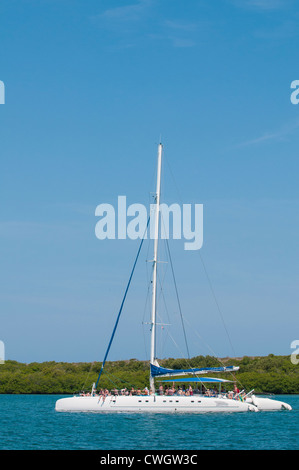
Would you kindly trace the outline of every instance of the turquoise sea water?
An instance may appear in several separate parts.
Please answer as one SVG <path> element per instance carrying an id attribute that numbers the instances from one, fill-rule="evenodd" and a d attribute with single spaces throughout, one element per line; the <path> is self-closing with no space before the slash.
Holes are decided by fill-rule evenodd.
<path id="1" fill-rule="evenodd" d="M 54 411 L 55 402 L 61 396 L 49 395 L 0 395 L 1 450 L 82 450 L 227 450 L 299 450 L 298 430 L 299 426 L 299 395 L 291 396 L 280 396 L 276 398 L 288 402 L 293 407 L 292 411 L 220 414 L 174 414 L 170 415 L 156 414 L 133 414 L 59 413 Z"/>

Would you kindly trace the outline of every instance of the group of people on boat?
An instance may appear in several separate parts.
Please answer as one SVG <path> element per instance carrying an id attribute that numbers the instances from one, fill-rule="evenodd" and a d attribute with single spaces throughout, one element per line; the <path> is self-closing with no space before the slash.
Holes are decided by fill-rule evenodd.
<path id="1" fill-rule="evenodd" d="M 246 392 L 240 392 L 235 383 L 234 391 L 225 392 L 223 389 L 219 390 L 215 387 L 214 389 L 210 389 L 206 388 L 204 390 L 196 388 L 194 390 L 191 385 L 187 388 L 184 386 L 175 388 L 174 384 L 170 387 L 160 384 L 159 388 L 155 393 L 156 395 L 171 396 L 175 395 L 178 396 L 191 396 L 200 394 L 201 395 L 214 397 L 220 395 L 232 399 L 242 400 Z M 91 393 L 87 393 L 83 392 L 79 395 L 84 396 L 97 396 L 105 398 L 108 396 L 144 396 L 151 395 L 154 393 L 146 387 L 142 389 L 132 387 L 130 390 L 126 388 L 119 389 L 115 388 L 111 390 L 105 388 L 98 391 L 97 392 L 94 388 Z"/>
<path id="2" fill-rule="evenodd" d="M 120 396 L 144 395 L 150 395 L 151 391 L 146 387 L 143 389 L 137 388 L 136 390 L 133 386 L 130 390 L 126 388 L 120 389 L 120 390 L 115 388 L 110 390 L 106 389 L 107 388 L 98 390 L 100 391 L 93 390 L 92 393 L 87 393 L 83 392 L 79 395 L 84 396 L 104 396 L 102 397 L 111 396 L 115 396 L 122 395 Z"/>

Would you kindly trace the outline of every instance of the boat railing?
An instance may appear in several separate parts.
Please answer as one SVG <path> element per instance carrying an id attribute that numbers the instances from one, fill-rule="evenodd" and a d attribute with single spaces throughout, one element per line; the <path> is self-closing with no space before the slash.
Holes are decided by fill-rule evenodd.
<path id="1" fill-rule="evenodd" d="M 236 394 L 232 391 L 227 392 L 223 391 L 219 392 L 219 391 L 210 390 L 202 391 L 196 389 L 191 391 L 177 390 L 173 392 L 169 391 L 167 393 L 157 390 L 154 395 L 157 396 L 170 397 L 197 396 L 203 397 L 222 398 L 226 398 L 238 400 L 244 400 L 246 397 L 251 395 L 251 393 L 255 390 L 251 390 L 246 396 L 244 390 Z M 136 390 L 132 391 L 125 389 L 120 389 L 107 390 L 102 391 L 98 391 L 94 390 L 92 393 L 88 392 L 82 392 L 79 394 L 80 396 L 89 397 L 95 396 L 99 398 L 102 397 L 113 397 L 134 396 L 138 396 L 142 397 L 153 396 L 149 391 L 145 392 Z"/>

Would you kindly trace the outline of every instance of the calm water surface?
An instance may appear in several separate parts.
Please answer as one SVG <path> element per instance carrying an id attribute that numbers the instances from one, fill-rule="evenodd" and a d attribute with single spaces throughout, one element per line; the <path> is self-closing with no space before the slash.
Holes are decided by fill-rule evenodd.
<path id="1" fill-rule="evenodd" d="M 291 396 L 280 396 L 276 398 L 288 402 L 293 407 L 292 411 L 273 412 L 218 414 L 175 414 L 171 415 L 155 414 L 129 414 L 125 413 L 113 414 L 79 413 L 58 413 L 54 411 L 55 401 L 62 396 L 44 395 L 0 395 L 0 410 L 1 434 L 0 449 L 25 450 L 41 449 L 72 450 L 88 449 L 93 450 L 199 450 L 203 449 L 212 450 L 240 449 L 245 450 L 299 450 L 299 395 Z"/>

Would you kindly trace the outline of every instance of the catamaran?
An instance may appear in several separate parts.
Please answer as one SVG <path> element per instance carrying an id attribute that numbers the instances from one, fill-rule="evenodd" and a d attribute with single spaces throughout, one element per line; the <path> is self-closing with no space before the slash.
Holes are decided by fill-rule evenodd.
<path id="1" fill-rule="evenodd" d="M 226 385 L 232 381 L 226 379 L 206 376 L 208 374 L 223 373 L 227 372 L 234 373 L 240 367 L 232 366 L 179 369 L 168 369 L 160 366 L 156 354 L 157 298 L 157 274 L 160 209 L 162 146 L 161 142 L 158 147 L 157 182 L 156 186 L 154 220 L 154 249 L 152 279 L 151 326 L 151 340 L 149 389 L 143 394 L 131 394 L 127 393 L 115 394 L 99 394 L 97 389 L 115 333 L 143 242 L 142 238 L 139 248 L 110 340 L 108 345 L 97 381 L 93 384 L 91 393 L 62 398 L 56 401 L 55 410 L 62 412 L 148 412 L 164 413 L 183 412 L 191 413 L 212 412 L 246 412 L 250 411 L 291 409 L 290 405 L 280 401 L 267 398 L 256 397 L 253 390 L 247 394 L 245 392 L 232 395 L 221 393 L 221 386 Z M 198 387 L 209 385 L 219 386 L 219 392 L 209 396 L 204 393 L 192 393 L 183 395 L 175 392 L 166 395 L 162 390 L 156 389 L 155 379 L 165 382 L 184 384 L 194 384 Z"/>

